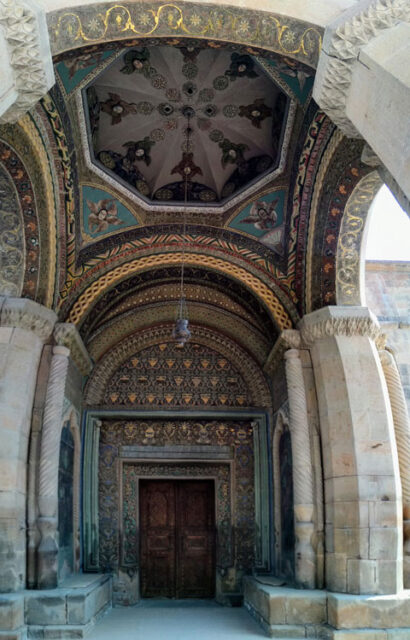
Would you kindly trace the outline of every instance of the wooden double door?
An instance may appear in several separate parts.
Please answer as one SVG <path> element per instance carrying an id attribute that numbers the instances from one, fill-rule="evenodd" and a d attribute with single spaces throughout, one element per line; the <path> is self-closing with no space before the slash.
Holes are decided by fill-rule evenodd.
<path id="1" fill-rule="evenodd" d="M 195 598 L 209 598 L 215 596 L 215 508 L 214 485 L 213 481 L 187 481 L 149 480 L 140 482 L 141 593 L 142 597 Z"/>

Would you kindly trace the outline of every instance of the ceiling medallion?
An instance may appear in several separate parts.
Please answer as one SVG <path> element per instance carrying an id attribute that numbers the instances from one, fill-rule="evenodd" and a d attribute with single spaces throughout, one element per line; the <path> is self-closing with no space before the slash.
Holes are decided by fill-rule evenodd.
<path id="1" fill-rule="evenodd" d="M 189 51 L 184 47 L 160 46 L 127 49 L 89 83 L 83 92 L 88 132 L 88 143 L 92 163 L 99 172 L 104 171 L 122 190 L 126 189 L 148 205 L 171 205 L 175 207 L 224 207 L 245 191 L 255 187 L 263 179 L 269 178 L 280 165 L 282 142 L 288 116 L 289 99 L 253 56 L 222 49 L 203 48 Z M 185 195 L 185 171 L 189 168 L 192 172 Z M 189 114 L 190 132 L 187 140 L 187 118 Z"/>

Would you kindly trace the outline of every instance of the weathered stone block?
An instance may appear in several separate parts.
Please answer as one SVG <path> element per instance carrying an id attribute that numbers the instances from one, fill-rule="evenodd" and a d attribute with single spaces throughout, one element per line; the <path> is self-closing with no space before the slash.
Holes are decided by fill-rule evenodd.
<path id="1" fill-rule="evenodd" d="M 10 631 L 0 631 L 0 640 L 26 640 L 27 638 L 27 628 L 24 626 L 18 629 Z"/>
<path id="2" fill-rule="evenodd" d="M 374 596 L 357 595 L 328 593 L 328 623 L 337 629 L 387 629 L 393 625 L 397 628 L 404 627 L 410 628 L 410 591 L 404 591 L 398 594 Z"/>
<path id="3" fill-rule="evenodd" d="M 24 598 L 19 595 L 12 595 L 8 596 L 0 596 L 0 630 L 6 630 L 8 631 L 17 629 L 23 625 L 24 625 Z"/>
<path id="4" fill-rule="evenodd" d="M 55 596 L 47 595 L 39 596 L 37 592 L 36 594 L 26 596 L 26 623 L 29 625 L 61 625 L 66 623 L 66 600 L 64 596 Z"/>

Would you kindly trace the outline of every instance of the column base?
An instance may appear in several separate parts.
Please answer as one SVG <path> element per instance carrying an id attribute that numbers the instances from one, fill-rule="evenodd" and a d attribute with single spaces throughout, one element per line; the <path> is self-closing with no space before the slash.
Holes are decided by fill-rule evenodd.
<path id="1" fill-rule="evenodd" d="M 249 612 L 255 617 L 270 637 L 302 639 L 307 637 L 328 640 L 408 640 L 410 636 L 410 589 L 397 594 L 377 596 L 371 595 L 356 595 L 333 593 L 322 590 L 295 589 L 287 587 L 277 587 L 263 584 L 263 577 L 245 577 L 244 582 L 244 603 Z"/>

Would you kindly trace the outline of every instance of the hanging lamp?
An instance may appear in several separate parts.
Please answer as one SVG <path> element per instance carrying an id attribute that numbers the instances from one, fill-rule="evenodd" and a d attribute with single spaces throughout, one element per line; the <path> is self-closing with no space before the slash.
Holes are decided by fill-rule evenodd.
<path id="1" fill-rule="evenodd" d="M 191 337 L 191 332 L 189 328 L 188 310 L 186 303 L 184 285 L 185 252 L 186 238 L 186 211 L 188 196 L 188 182 L 191 171 L 190 166 L 185 166 L 183 170 L 184 174 L 184 199 L 183 222 L 182 249 L 181 279 L 180 282 L 180 295 L 177 307 L 175 324 L 173 329 L 172 336 L 175 341 L 178 348 L 183 348 L 186 343 Z M 190 133 L 191 135 L 190 119 L 194 113 L 192 107 L 185 107 L 182 111 L 183 116 L 187 118 L 187 130 L 186 147 L 189 151 L 190 145 Z"/>

